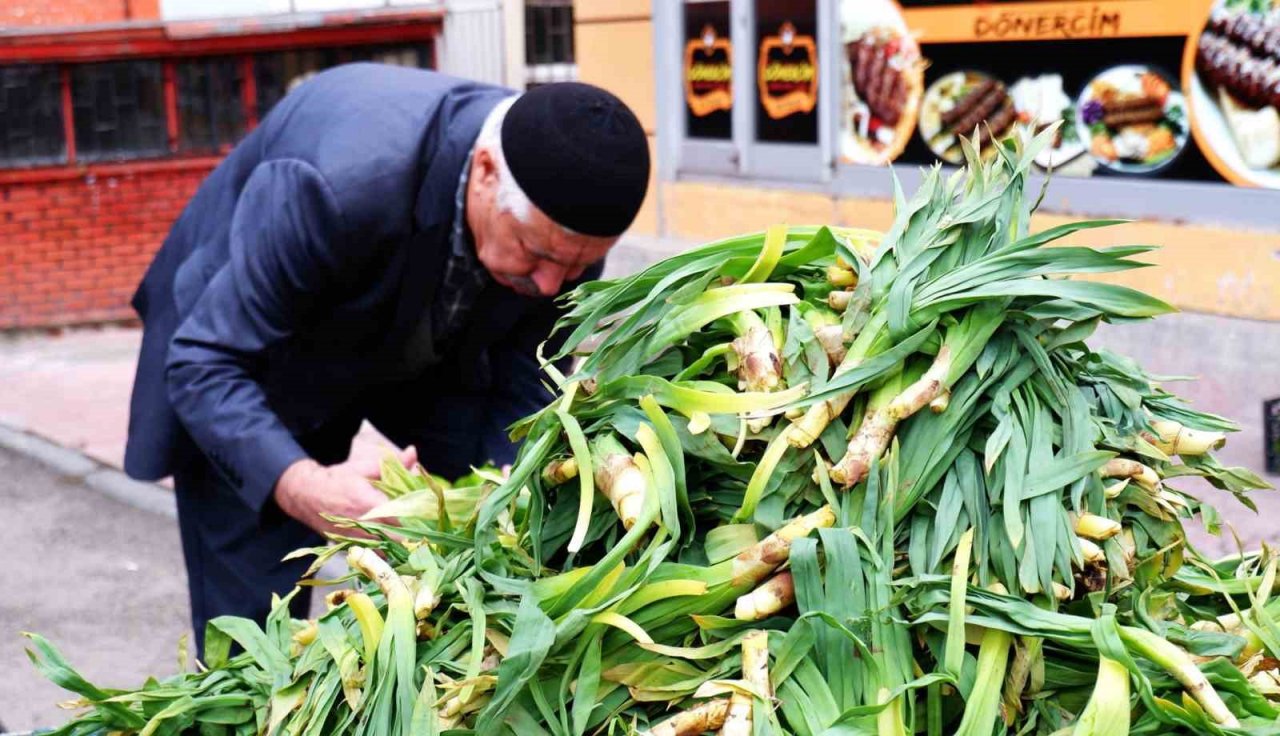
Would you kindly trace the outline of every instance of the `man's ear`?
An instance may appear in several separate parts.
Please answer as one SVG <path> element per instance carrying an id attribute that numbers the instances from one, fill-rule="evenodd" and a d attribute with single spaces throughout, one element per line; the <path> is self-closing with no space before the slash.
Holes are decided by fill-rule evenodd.
<path id="1" fill-rule="evenodd" d="M 496 185 L 499 174 L 497 163 L 491 150 L 485 147 L 477 147 L 473 159 L 472 166 L 476 173 L 476 181 L 487 186 Z"/>

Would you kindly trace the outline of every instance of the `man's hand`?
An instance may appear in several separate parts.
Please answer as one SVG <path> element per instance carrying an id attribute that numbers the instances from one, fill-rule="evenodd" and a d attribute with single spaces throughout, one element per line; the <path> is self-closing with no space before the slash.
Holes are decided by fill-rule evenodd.
<path id="1" fill-rule="evenodd" d="M 350 534 L 352 530 L 339 528 L 324 519 L 322 514 L 353 519 L 358 519 L 371 509 L 386 501 L 386 497 L 371 485 L 370 481 L 379 478 L 381 457 L 362 454 L 337 465 L 324 466 L 311 459 L 300 460 L 289 466 L 277 482 L 274 493 L 275 502 L 285 513 L 322 534 L 331 532 Z M 401 462 L 408 468 L 417 464 L 417 450 L 411 446 L 397 453 Z"/>

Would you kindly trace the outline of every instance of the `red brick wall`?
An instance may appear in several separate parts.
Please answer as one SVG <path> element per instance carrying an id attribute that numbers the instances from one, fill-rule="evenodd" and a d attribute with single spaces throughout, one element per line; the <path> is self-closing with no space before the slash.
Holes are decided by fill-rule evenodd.
<path id="1" fill-rule="evenodd" d="M 0 330 L 54 326 L 130 319 L 134 317 L 128 302 L 145 268 L 184 204 L 216 161 L 202 160 L 125 164 L 26 171 L 0 171 Z M 158 19 L 160 0 L 0 0 L 0 27 L 64 27 Z"/>
<path id="2" fill-rule="evenodd" d="M 67 26 L 116 22 L 131 20 L 153 20 L 158 18 L 159 0 L 0 0 L 0 26 Z"/>
<path id="3" fill-rule="evenodd" d="M 99 166 L 77 171 L 15 172 L 0 180 L 0 329 L 44 327 L 129 319 L 135 317 L 128 303 L 139 280 L 179 212 L 215 163 L 215 159 Z"/>

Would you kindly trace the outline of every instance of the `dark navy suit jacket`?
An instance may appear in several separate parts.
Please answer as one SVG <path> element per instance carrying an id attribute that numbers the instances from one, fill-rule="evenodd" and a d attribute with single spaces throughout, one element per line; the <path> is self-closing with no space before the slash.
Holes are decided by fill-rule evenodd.
<path id="1" fill-rule="evenodd" d="M 511 91 L 430 72 L 357 63 L 321 73 L 285 98 L 209 176 L 183 212 L 147 272 L 132 302 L 145 326 L 131 409 L 125 470 L 138 479 L 160 479 L 203 453 L 249 508 L 261 511 L 285 467 L 307 455 L 306 438 L 336 428 L 346 441 L 366 417 L 398 444 L 415 443 L 430 470 L 453 477 L 484 461 L 509 462 L 514 453 L 503 428 L 548 400 L 534 353 L 559 314 L 551 300 L 524 298 L 493 283 L 481 294 L 460 337 L 438 358 L 423 331 L 448 250 L 459 176 L 487 113 Z"/>

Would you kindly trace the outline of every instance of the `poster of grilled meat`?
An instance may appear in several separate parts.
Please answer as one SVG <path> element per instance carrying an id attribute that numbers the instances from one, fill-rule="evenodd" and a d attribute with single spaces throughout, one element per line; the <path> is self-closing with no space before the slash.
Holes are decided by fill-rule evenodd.
<path id="1" fill-rule="evenodd" d="M 1090 153 L 1099 164 L 1119 173 L 1150 173 L 1166 167 L 1181 153 L 1186 143 L 1188 133 L 1185 121 L 1185 103 L 1182 95 L 1162 73 L 1148 65 L 1131 64 L 1118 66 L 1101 73 L 1085 86 L 1077 103 L 1078 124 L 1084 130 Z"/>
<path id="2" fill-rule="evenodd" d="M 986 147 L 991 140 L 998 140 L 1011 132 L 1016 121 L 1016 112 L 1012 100 L 1004 83 L 982 72 L 971 70 L 959 70 L 943 76 L 934 82 L 925 93 L 919 125 L 921 136 L 937 157 L 946 162 L 958 164 L 965 160 L 960 137 L 967 138 L 979 148 Z"/>
<path id="3" fill-rule="evenodd" d="M 1261 175 L 1243 164 L 1242 145 L 1256 164 L 1280 155 L 1280 146 L 1267 131 L 1280 128 L 1280 113 L 1262 100 L 1279 38 L 1269 30 L 1277 21 L 1276 0 L 895 0 L 924 60 L 924 94 L 916 130 L 896 160 L 900 164 L 956 163 L 962 159 L 961 137 L 984 143 L 1014 134 L 1044 134 L 1048 138 L 1035 157 L 1035 168 L 1058 176 L 1147 177 L 1188 181 L 1259 181 Z M 1218 124 L 1218 135 L 1203 135 L 1204 117 Z M 1234 156 L 1239 174 L 1215 160 Z M 1199 85 L 1200 97 L 1195 99 L 1187 74 Z M 1273 164 L 1263 173 L 1280 172 L 1280 164 Z M 1227 153 L 1215 156 L 1214 148 L 1225 148 Z M 1196 115 L 1206 105 L 1211 115 Z M 1223 104 L 1224 89 L 1232 96 Z"/>
<path id="4" fill-rule="evenodd" d="M 843 105 L 841 117 L 840 148 L 842 160 L 853 163 L 879 165 L 891 162 L 902 152 L 914 131 L 924 87 L 924 61 L 918 44 L 909 32 L 899 9 L 892 0 L 844 0 L 841 4 L 841 36 L 845 57 L 843 61 Z"/>
<path id="5" fill-rule="evenodd" d="M 1203 28 L 1189 39 L 1183 66 L 1184 85 L 1187 89 L 1195 138 L 1214 166 L 1224 178 L 1239 184 L 1280 188 L 1280 4 L 1272 0 L 1225 0 L 1215 4 Z"/>

